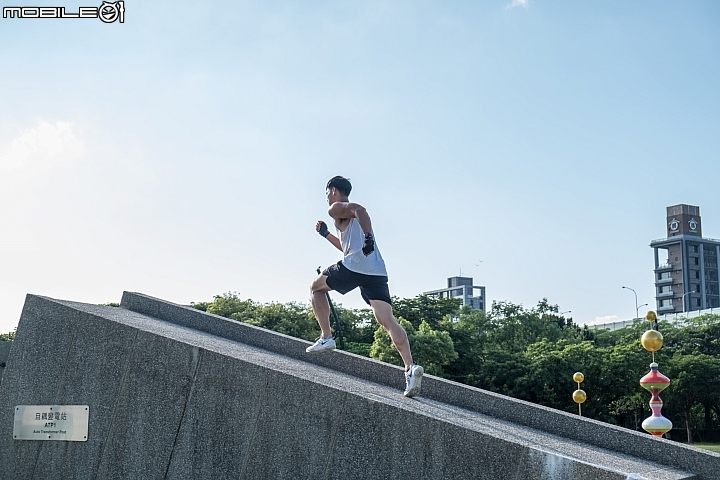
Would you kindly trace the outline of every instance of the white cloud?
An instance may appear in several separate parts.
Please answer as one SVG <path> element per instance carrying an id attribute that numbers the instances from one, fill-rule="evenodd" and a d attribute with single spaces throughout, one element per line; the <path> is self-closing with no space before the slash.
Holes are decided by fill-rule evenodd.
<path id="1" fill-rule="evenodd" d="M 4 144 L 0 145 L 0 169 L 10 170 L 21 169 L 70 159 L 82 155 L 85 151 L 85 144 L 74 134 L 72 122 L 57 121 L 53 124 L 41 120 L 35 128 L 28 128 L 20 131 L 19 136 Z"/>
<path id="2" fill-rule="evenodd" d="M 527 8 L 529 0 L 512 0 L 512 2 L 506 6 L 506 9 L 512 9 L 510 8 L 520 7 Z"/>

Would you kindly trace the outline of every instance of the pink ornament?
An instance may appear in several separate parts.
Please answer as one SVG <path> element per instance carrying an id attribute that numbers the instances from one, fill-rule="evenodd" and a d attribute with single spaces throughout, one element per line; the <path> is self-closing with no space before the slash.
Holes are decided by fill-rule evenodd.
<path id="1" fill-rule="evenodd" d="M 663 403 L 659 396 L 660 392 L 669 386 L 670 380 L 658 371 L 658 364 L 654 362 L 650 364 L 651 371 L 640 380 L 640 385 L 652 394 L 649 404 L 652 411 L 652 416 L 644 420 L 642 424 L 643 429 L 655 436 L 661 437 L 672 428 L 672 422 L 666 418 L 661 413 Z"/>

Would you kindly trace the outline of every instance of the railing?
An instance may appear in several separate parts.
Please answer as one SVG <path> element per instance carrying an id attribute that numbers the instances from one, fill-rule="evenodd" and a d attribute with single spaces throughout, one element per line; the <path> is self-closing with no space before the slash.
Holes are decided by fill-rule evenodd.
<path id="1" fill-rule="evenodd" d="M 659 264 L 656 268 L 655 270 L 672 269 L 673 267 L 674 266 L 668 263 L 663 263 L 665 264 Z"/>
<path id="2" fill-rule="evenodd" d="M 681 322 L 686 319 L 696 317 L 707 314 L 720 314 L 720 308 L 714 307 L 716 308 L 710 308 L 699 310 L 694 310 L 686 312 L 680 312 L 658 316 L 658 320 Z"/>
<path id="3" fill-rule="evenodd" d="M 624 321 L 619 321 L 600 324 L 588 324 L 587 326 L 596 330 L 601 329 L 608 329 L 612 331 L 616 330 L 630 326 L 634 323 L 634 320 L 622 320 Z"/>
<path id="4" fill-rule="evenodd" d="M 681 324 L 685 322 L 685 320 L 707 314 L 720 314 L 720 308 L 716 307 L 702 310 L 694 310 L 687 312 L 679 312 L 666 314 L 657 316 L 658 321 L 666 321 Z M 596 330 L 601 329 L 605 329 L 616 330 L 633 324 L 635 320 L 620 320 L 615 322 L 610 322 L 598 324 L 587 324 L 588 327 Z M 657 309 L 658 312 L 674 308 L 671 305 L 666 307 L 662 307 Z"/>
<path id="5" fill-rule="evenodd" d="M 675 239 L 674 235 L 673 237 L 669 237 L 657 239 L 651 241 L 651 244 L 663 242 L 670 240 L 674 240 Z M 700 237 L 702 242 L 706 242 L 704 241 L 720 244 L 720 239 L 716 239 L 705 237 Z M 680 235 L 676 236 L 680 238 Z M 681 238 L 676 239 L 679 241 L 680 239 Z M 696 241 L 698 240 L 694 240 L 692 241 Z"/>
<path id="6" fill-rule="evenodd" d="M 656 283 L 666 283 L 671 282 L 673 281 L 672 277 L 665 277 L 667 278 L 662 278 L 657 280 Z"/>

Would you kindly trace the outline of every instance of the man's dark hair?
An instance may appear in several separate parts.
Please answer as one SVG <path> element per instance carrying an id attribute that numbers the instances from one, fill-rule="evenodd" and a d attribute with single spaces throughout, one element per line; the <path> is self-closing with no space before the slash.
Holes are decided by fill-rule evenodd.
<path id="1" fill-rule="evenodd" d="M 328 190 L 335 188 L 345 196 L 349 196 L 352 189 L 349 179 L 345 178 L 341 176 L 335 176 L 328 181 L 326 188 Z"/>

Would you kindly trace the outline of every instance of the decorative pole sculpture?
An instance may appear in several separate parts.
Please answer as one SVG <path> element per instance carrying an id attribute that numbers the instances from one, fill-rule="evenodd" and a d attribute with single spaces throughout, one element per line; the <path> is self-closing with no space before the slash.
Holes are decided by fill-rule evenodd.
<path id="1" fill-rule="evenodd" d="M 654 352 L 658 351 L 663 345 L 663 337 L 658 330 L 653 328 L 653 323 L 651 323 L 651 327 L 642 336 L 641 341 L 642 347 L 653 353 L 653 361 L 650 365 L 651 371 L 640 380 L 640 385 L 651 393 L 652 397 L 649 403 L 653 415 L 644 420 L 642 424 L 642 428 L 656 437 L 661 437 L 672 428 L 672 422 L 666 418 L 661 413 L 663 403 L 659 396 L 660 392 L 669 386 L 670 380 L 658 371 L 658 365 L 655 361 Z M 650 322 L 656 322 L 657 318 L 654 311 L 648 311 L 645 318 Z"/>
<path id="2" fill-rule="evenodd" d="M 584 380 L 584 375 L 580 372 L 576 372 L 573 376 L 573 381 L 577 383 L 577 390 L 573 392 L 572 396 L 573 400 L 578 404 L 579 415 L 582 416 L 581 408 L 581 404 L 585 402 L 587 398 L 586 393 L 580 389 L 580 385 Z"/>

